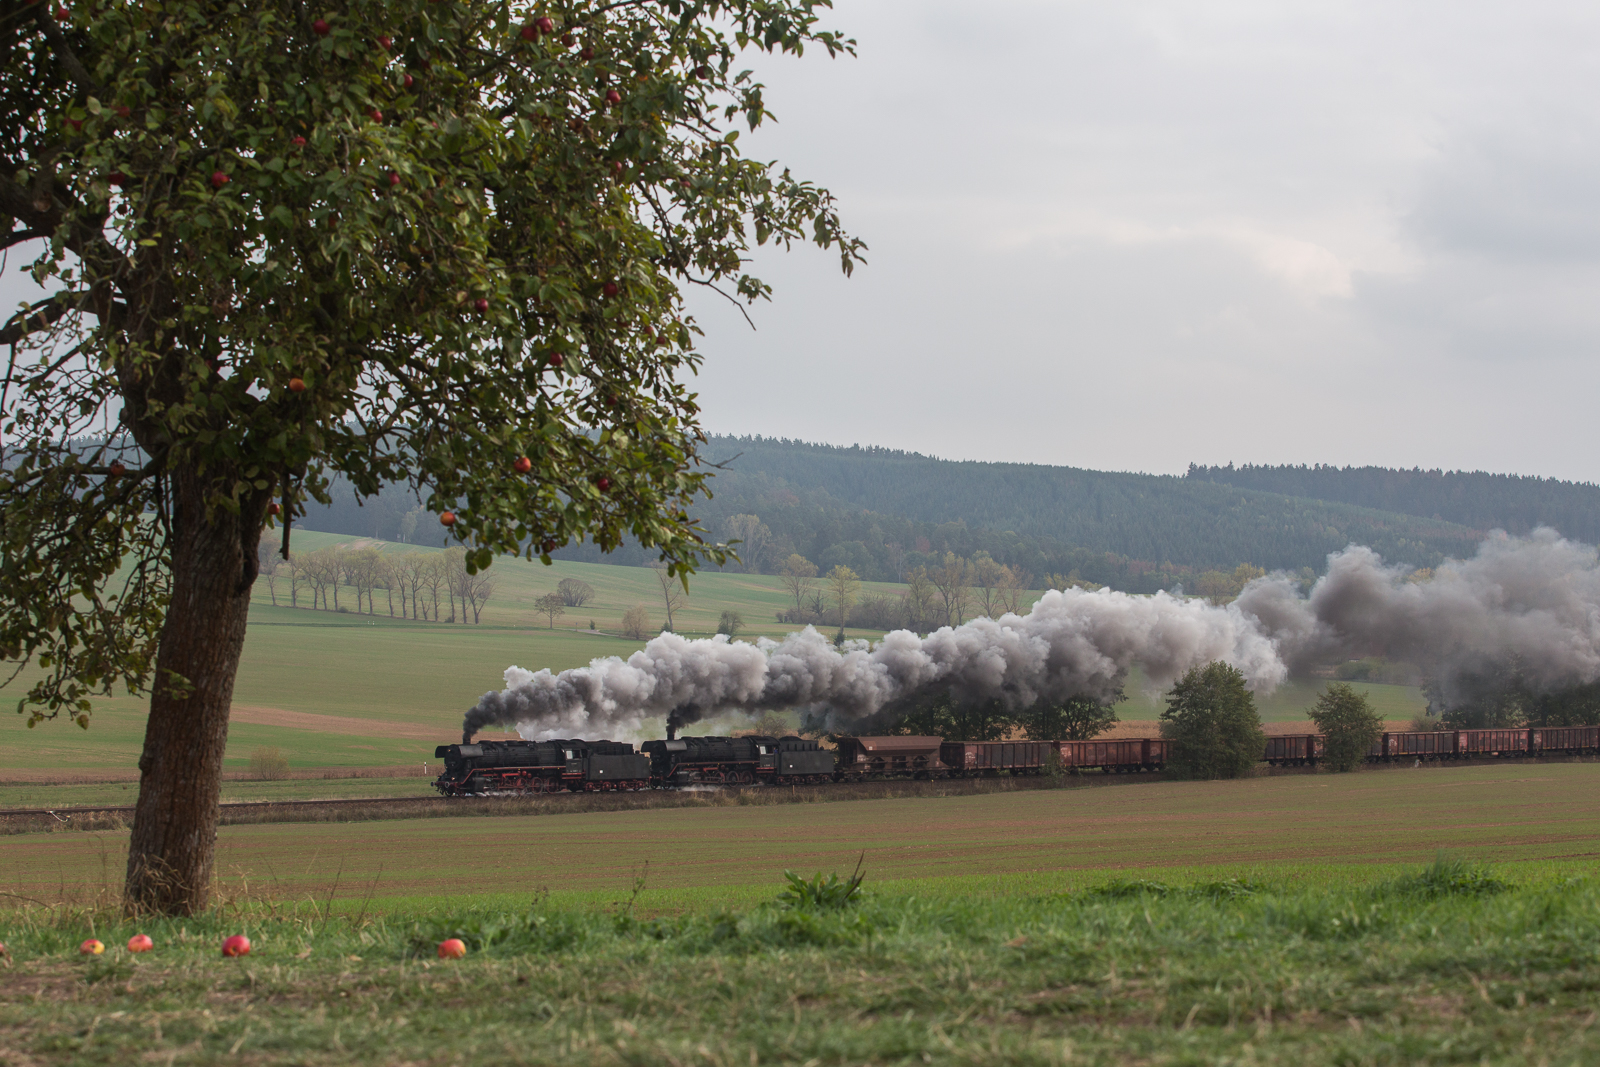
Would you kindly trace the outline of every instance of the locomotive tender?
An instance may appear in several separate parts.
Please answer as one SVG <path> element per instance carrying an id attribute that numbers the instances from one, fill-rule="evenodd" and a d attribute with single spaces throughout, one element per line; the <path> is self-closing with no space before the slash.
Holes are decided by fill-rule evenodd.
<path id="1" fill-rule="evenodd" d="M 637 753 L 631 743 L 583 740 L 495 741 L 439 746 L 434 753 L 446 766 L 434 786 L 445 796 L 683 788 L 709 785 L 810 784 L 892 778 L 948 778 L 1038 775 L 1053 765 L 1072 773 L 1097 768 L 1108 774 L 1161 770 L 1169 756 L 1169 742 L 1159 738 L 1124 738 L 1084 741 L 949 742 L 937 736 L 838 737 L 836 751 L 802 738 L 700 736 L 647 741 Z M 1600 755 L 1600 726 L 1384 733 L 1368 752 L 1367 762 Z M 1315 734 L 1269 736 L 1261 760 L 1271 765 L 1315 765 L 1323 755 L 1323 738 Z"/>

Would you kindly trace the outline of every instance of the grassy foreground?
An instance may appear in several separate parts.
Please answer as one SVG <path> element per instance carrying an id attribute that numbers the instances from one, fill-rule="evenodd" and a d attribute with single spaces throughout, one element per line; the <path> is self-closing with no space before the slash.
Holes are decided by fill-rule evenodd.
<path id="1" fill-rule="evenodd" d="M 0 916 L 12 959 L 0 965 L 0 1063 L 341 1063 L 496 1064 L 1231 1063 L 1294 1064 L 1593 1063 L 1600 1054 L 1595 1008 L 1600 981 L 1600 884 L 1543 866 L 1489 872 L 1453 862 L 1374 881 L 1358 868 L 1330 880 L 1213 878 L 1183 883 L 1111 877 L 1067 893 L 973 895 L 909 883 L 881 888 L 853 907 L 782 907 L 772 885 L 763 900 L 649 915 L 650 891 L 594 907 L 531 899 L 512 909 L 389 911 L 250 905 L 189 920 L 131 924 L 94 911 L 43 909 Z M 245 931 L 256 944 L 248 959 L 220 959 L 222 936 Z M 436 942 L 454 934 L 469 944 L 467 959 L 434 960 Z M 137 929 L 155 937 L 157 950 L 135 958 L 120 948 Z M 103 958 L 80 958 L 75 947 L 91 930 L 111 947 Z"/>

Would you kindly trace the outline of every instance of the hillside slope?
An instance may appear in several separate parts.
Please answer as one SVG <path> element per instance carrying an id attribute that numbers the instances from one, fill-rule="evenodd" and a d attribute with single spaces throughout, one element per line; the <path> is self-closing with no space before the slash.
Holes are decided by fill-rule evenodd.
<path id="1" fill-rule="evenodd" d="M 1475 550 L 1477 531 L 1446 521 L 1223 485 L 1205 480 L 1035 465 L 953 461 L 877 448 L 827 446 L 759 438 L 713 437 L 702 451 L 708 460 L 727 466 L 714 487 L 720 496 L 745 497 L 758 485 L 825 492 L 836 502 L 934 524 L 958 523 L 1151 562 L 1167 562 L 1195 568 L 1226 567 L 1247 561 L 1272 569 L 1322 569 L 1327 555 L 1353 542 L 1372 546 L 1394 561 L 1423 566 Z"/>
<path id="2" fill-rule="evenodd" d="M 1406 470 L 1375 467 L 1337 467 L 1329 465 L 1210 467 L 1191 464 L 1184 480 L 1339 502 L 1418 516 L 1432 517 L 1484 531 L 1496 528 L 1522 534 L 1540 525 L 1552 526 L 1566 536 L 1592 544 L 1600 542 L 1600 485 L 1477 471 Z"/>

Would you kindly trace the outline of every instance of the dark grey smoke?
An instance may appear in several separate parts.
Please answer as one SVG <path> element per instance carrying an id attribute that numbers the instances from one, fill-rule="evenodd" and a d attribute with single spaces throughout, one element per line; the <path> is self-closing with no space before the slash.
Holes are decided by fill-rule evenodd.
<path id="1" fill-rule="evenodd" d="M 527 738 L 640 736 L 649 724 L 677 710 L 682 718 L 805 706 L 838 731 L 868 719 L 892 700 L 938 685 L 965 700 L 1000 699 L 1019 708 L 1041 697 L 1103 696 L 1117 687 L 1136 663 L 1154 683 L 1164 684 L 1196 665 L 1223 659 L 1238 666 L 1258 689 L 1269 690 L 1285 678 L 1285 669 L 1274 648 L 1237 609 L 1159 594 L 1149 597 L 1106 591 L 1049 591 L 1027 614 L 978 619 L 922 637 L 908 631 L 892 631 L 873 647 L 856 641 L 839 650 L 810 626 L 779 641 L 733 642 L 724 636 L 692 640 L 664 633 L 625 661 L 612 657 L 558 673 L 508 668 L 503 691 L 485 693 L 463 722 L 466 736 L 491 725 L 513 726 Z"/>
<path id="2" fill-rule="evenodd" d="M 1406 568 L 1389 567 L 1370 549 L 1354 546 L 1330 557 L 1329 571 L 1303 599 L 1291 579 L 1276 575 L 1250 583 L 1235 604 L 1277 648 L 1290 669 L 1356 656 L 1378 655 L 1416 665 L 1433 678 L 1444 701 L 1451 705 L 1471 699 L 1480 685 L 1474 681 L 1493 663 L 1513 660 L 1519 664 L 1523 682 L 1537 692 L 1566 688 L 1600 679 L 1600 562 L 1593 547 L 1564 539 L 1546 527 L 1522 538 L 1495 531 L 1471 559 L 1443 564 L 1429 581 L 1412 582 Z"/>

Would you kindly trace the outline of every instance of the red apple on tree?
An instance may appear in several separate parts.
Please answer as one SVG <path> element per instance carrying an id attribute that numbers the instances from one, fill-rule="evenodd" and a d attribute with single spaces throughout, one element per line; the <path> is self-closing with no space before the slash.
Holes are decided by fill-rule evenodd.
<path id="1" fill-rule="evenodd" d="M 622 98 L 619 92 L 615 89 L 607 90 L 606 97 L 607 102 L 614 105 L 620 103 Z"/>
<path id="2" fill-rule="evenodd" d="M 598 489 L 602 492 L 608 492 L 613 484 L 607 476 L 600 476 L 595 483 Z"/>
<path id="3" fill-rule="evenodd" d="M 267 510 L 268 514 L 274 516 L 280 514 L 281 510 L 281 505 L 275 501 L 269 503 Z"/>
<path id="4" fill-rule="evenodd" d="M 401 179 L 398 173 L 391 171 L 388 176 L 388 184 L 392 187 L 398 185 Z"/>
<path id="5" fill-rule="evenodd" d="M 385 35 L 378 38 L 378 42 L 384 51 L 389 51 L 392 47 L 393 42 L 391 37 Z"/>
<path id="6" fill-rule="evenodd" d="M 403 86 L 408 89 L 413 86 L 414 80 L 412 75 L 408 73 L 403 75 Z"/>
<path id="7" fill-rule="evenodd" d="M 562 366 L 564 362 L 564 357 L 560 352 L 550 353 L 548 361 L 551 366 L 558 368 Z"/>
<path id="8" fill-rule="evenodd" d="M 548 554 L 557 548 L 557 543 L 552 539 L 546 539 L 541 544 L 541 548 L 544 554 Z"/>
<path id="9" fill-rule="evenodd" d="M 454 525 L 457 519 L 455 513 L 451 511 L 445 511 L 439 514 L 439 520 L 441 524 L 447 527 Z"/>
<path id="10" fill-rule="evenodd" d="M 487 298 L 481 297 L 475 301 L 475 308 L 480 314 L 487 313 L 491 304 Z"/>
<path id="11" fill-rule="evenodd" d="M 319 36 L 325 36 L 329 34 L 331 28 L 328 22 L 319 18 L 312 23 L 313 32 Z"/>
<path id="12" fill-rule="evenodd" d="M 231 180 L 229 176 L 221 170 L 217 170 L 211 175 L 210 182 L 215 189 L 219 189 Z"/>
<path id="13" fill-rule="evenodd" d="M 592 60 L 596 53 L 592 46 L 585 46 L 580 52 L 580 58 L 586 61 Z"/>
<path id="14" fill-rule="evenodd" d="M 122 477 L 126 472 L 126 468 L 119 460 L 109 465 L 108 472 L 111 477 Z"/>
<path id="15" fill-rule="evenodd" d="M 306 385 L 302 378 L 296 377 L 291 377 L 286 385 L 291 392 L 298 393 L 303 393 L 306 389 Z"/>
<path id="16" fill-rule="evenodd" d="M 614 282 L 606 282 L 603 287 L 603 292 L 606 297 L 615 297 L 619 291 L 618 285 Z"/>
<path id="17" fill-rule="evenodd" d="M 383 115 L 380 109 L 374 108 L 369 113 L 373 120 L 380 123 L 383 121 Z"/>
<path id="18" fill-rule="evenodd" d="M 125 119 L 131 117 L 131 107 L 124 105 L 117 107 L 115 110 L 118 117 Z"/>
<path id="19" fill-rule="evenodd" d="M 530 42 L 536 40 L 538 33 L 537 29 L 533 23 L 529 23 L 522 26 L 520 32 L 520 36 L 522 39 Z"/>
<path id="20" fill-rule="evenodd" d="M 124 172 L 118 171 L 112 171 L 107 177 L 109 184 L 119 187 L 124 187 L 128 182 L 127 176 Z"/>
<path id="21" fill-rule="evenodd" d="M 515 460 L 513 467 L 518 474 L 526 474 L 530 472 L 532 468 L 532 462 L 529 457 L 523 456 Z"/>
<path id="22" fill-rule="evenodd" d="M 305 138 L 302 136 L 297 136 L 292 138 L 291 143 L 294 147 L 302 147 L 307 143 Z"/>
<path id="23" fill-rule="evenodd" d="M 548 34 L 553 32 L 554 26 L 554 21 L 548 16 L 539 18 L 536 22 L 537 28 L 540 33 Z"/>

